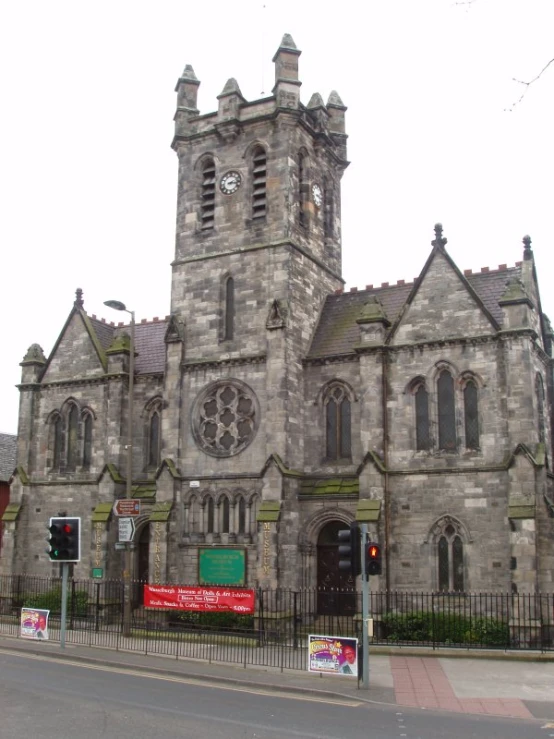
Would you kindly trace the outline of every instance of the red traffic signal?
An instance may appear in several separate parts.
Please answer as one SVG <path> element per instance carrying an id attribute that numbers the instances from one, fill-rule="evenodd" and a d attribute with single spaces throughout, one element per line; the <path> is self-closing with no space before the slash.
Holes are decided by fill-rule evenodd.
<path id="1" fill-rule="evenodd" d="M 380 575 L 382 571 L 381 548 L 378 543 L 371 542 L 367 544 L 366 553 L 366 571 L 367 575 Z"/>
<path id="2" fill-rule="evenodd" d="M 80 562 L 80 518 L 74 517 L 50 517 L 48 529 L 49 533 L 48 540 L 49 548 L 47 552 L 51 561 L 56 562 Z"/>

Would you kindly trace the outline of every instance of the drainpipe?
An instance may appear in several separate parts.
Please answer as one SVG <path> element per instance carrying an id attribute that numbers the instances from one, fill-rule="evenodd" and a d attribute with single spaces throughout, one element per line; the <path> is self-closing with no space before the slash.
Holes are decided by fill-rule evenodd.
<path id="1" fill-rule="evenodd" d="M 388 466 L 389 446 L 388 417 L 387 401 L 388 397 L 388 353 L 386 347 L 383 347 L 382 356 L 382 404 L 383 426 L 383 452 L 384 474 L 384 542 L 385 564 L 385 584 L 388 600 L 388 595 L 390 591 L 390 499 Z"/>

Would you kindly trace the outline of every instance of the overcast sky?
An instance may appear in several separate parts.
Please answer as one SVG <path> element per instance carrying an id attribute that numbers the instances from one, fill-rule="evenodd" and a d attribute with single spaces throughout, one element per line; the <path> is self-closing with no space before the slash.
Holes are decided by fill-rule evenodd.
<path id="1" fill-rule="evenodd" d="M 343 177 L 343 272 L 347 289 L 417 277 L 429 253 L 435 222 L 442 221 L 449 252 L 461 269 L 512 265 L 522 258 L 522 235 L 531 234 L 545 311 L 554 319 L 554 295 L 546 280 L 554 274 L 553 180 L 554 176 L 554 63 L 514 107 L 525 88 L 512 79 L 532 80 L 554 55 L 554 3 L 550 0 L 379 0 L 286 0 L 210 2 L 119 0 L 31 0 L 3 3 L 0 12 L 0 61 L 2 72 L 2 114 L 0 118 L 0 164 L 2 276 L 1 300 L 0 432 L 17 432 L 19 364 L 30 344 L 38 342 L 48 356 L 71 309 L 76 287 L 83 288 L 86 311 L 117 322 L 122 316 L 102 306 L 105 299 L 119 299 L 135 310 L 139 320 L 169 313 L 178 160 L 171 148 L 176 81 L 188 62 L 201 82 L 198 104 L 203 114 L 217 109 L 217 97 L 229 77 L 235 77 L 248 101 L 270 94 L 274 80 L 273 56 L 284 33 L 291 33 L 300 51 L 301 96 L 305 105 L 315 91 L 325 98 L 336 88 L 347 107 L 348 154 L 351 164 Z"/>

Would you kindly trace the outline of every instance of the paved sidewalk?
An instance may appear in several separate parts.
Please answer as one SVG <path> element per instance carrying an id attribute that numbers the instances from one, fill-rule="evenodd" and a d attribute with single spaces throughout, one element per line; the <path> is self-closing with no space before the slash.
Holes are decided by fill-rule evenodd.
<path id="1" fill-rule="evenodd" d="M 349 699 L 459 712 L 527 718 L 540 718 L 554 722 L 554 662 L 479 658 L 471 656 L 450 657 L 374 654 L 370 655 L 370 690 L 361 689 L 355 679 L 344 676 L 321 676 L 305 671 L 245 666 L 171 657 L 146 655 L 142 653 L 68 644 L 63 651 L 56 641 L 41 642 L 10 637 L 0 637 L 0 650 L 52 657 L 131 670 L 141 670 L 224 685 L 241 685 L 257 690 L 279 693 L 302 693 L 334 698 L 340 697 Z"/>

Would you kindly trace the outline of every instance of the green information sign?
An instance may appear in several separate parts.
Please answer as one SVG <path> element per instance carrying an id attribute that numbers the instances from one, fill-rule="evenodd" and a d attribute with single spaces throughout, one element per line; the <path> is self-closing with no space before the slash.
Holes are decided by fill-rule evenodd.
<path id="1" fill-rule="evenodd" d="M 246 551 L 242 549 L 211 548 L 199 548 L 198 552 L 199 556 L 198 560 L 199 564 L 199 584 L 206 585 L 231 585 L 242 586 L 246 585 Z"/>
<path id="2" fill-rule="evenodd" d="M 103 578 L 103 568 L 92 568 L 92 578 Z"/>

